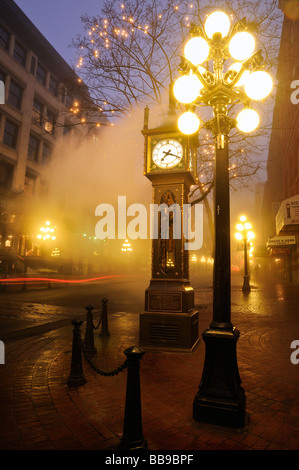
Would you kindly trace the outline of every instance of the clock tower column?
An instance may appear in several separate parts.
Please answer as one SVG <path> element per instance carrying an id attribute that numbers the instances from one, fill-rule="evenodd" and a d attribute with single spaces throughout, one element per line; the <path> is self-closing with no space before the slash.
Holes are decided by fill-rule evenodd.
<path id="1" fill-rule="evenodd" d="M 145 311 L 140 315 L 139 332 L 139 344 L 146 350 L 161 350 L 191 352 L 199 341 L 198 332 L 198 312 L 194 307 L 194 291 L 190 284 L 189 275 L 189 255 L 185 248 L 185 241 L 183 227 L 185 219 L 183 212 L 184 206 L 189 203 L 188 197 L 191 185 L 196 184 L 197 180 L 196 169 L 196 139 L 182 135 L 177 128 L 177 117 L 174 111 L 170 109 L 166 121 L 159 127 L 148 129 L 148 108 L 146 108 L 144 128 L 142 132 L 145 139 L 144 174 L 152 182 L 153 190 L 153 207 L 157 208 L 156 217 L 156 230 L 152 245 L 151 279 L 149 286 L 145 292 Z M 180 237 L 175 231 L 180 226 Z M 167 236 L 162 232 L 166 225 Z"/>

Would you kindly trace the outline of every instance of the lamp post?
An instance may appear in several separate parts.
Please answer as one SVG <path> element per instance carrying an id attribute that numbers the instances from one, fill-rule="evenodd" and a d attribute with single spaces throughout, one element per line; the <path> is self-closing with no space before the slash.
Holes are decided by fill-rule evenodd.
<path id="1" fill-rule="evenodd" d="M 244 270 L 243 281 L 242 292 L 250 292 L 251 288 L 250 287 L 249 279 L 248 264 L 248 244 L 250 240 L 254 238 L 254 234 L 251 230 L 252 227 L 250 223 L 246 221 L 246 216 L 240 216 L 240 222 L 236 227 L 238 230 L 235 235 L 236 239 L 240 241 L 243 240 L 244 246 Z"/>
<path id="2" fill-rule="evenodd" d="M 55 231 L 56 227 L 50 224 L 52 223 L 48 220 L 44 223 L 46 224 L 40 228 L 40 231 L 37 237 L 38 240 L 42 240 L 47 243 L 56 240 L 56 238 Z"/>
<path id="3" fill-rule="evenodd" d="M 215 251 L 213 277 L 213 318 L 210 326 L 203 334 L 206 350 L 204 368 L 198 392 L 193 401 L 193 416 L 195 420 L 237 427 L 244 426 L 246 411 L 246 401 L 245 392 L 242 387 L 237 365 L 236 346 L 239 334 L 231 321 L 230 231 L 229 174 L 229 157 L 228 144 L 230 130 L 236 127 L 244 133 L 252 132 L 259 124 L 259 115 L 251 108 L 251 100 L 263 100 L 272 90 L 272 78 L 262 69 L 263 61 L 261 51 L 254 52 L 256 39 L 249 33 L 249 27 L 244 18 L 231 27 L 229 17 L 223 12 L 217 11 L 208 16 L 203 28 L 194 24 L 191 29 L 191 39 L 186 43 L 180 67 L 181 76 L 174 83 L 173 92 L 176 99 L 185 105 L 186 111 L 179 116 L 178 125 L 181 132 L 190 135 L 198 131 L 201 125 L 213 133 L 215 141 L 214 210 L 215 238 Z M 212 107 L 214 118 L 202 124 L 195 110 L 198 105 Z M 243 104 L 243 108 L 235 118 L 228 116 L 228 107 Z M 224 62 L 232 59 L 236 61 L 224 72 Z"/>

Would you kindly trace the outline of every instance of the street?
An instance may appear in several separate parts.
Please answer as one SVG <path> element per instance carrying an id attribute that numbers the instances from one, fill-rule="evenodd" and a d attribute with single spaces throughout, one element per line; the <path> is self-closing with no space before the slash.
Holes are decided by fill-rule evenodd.
<path id="1" fill-rule="evenodd" d="M 2 386 L 0 400 L 2 423 L 0 431 L 1 449 L 115 449 L 122 434 L 126 381 L 126 372 L 112 377 L 100 377 L 83 360 L 83 368 L 87 384 L 70 390 L 66 385 L 70 370 L 72 333 L 71 318 L 85 312 L 85 304 L 93 302 L 96 308 L 94 323 L 98 324 L 100 301 L 105 295 L 109 299 L 108 314 L 110 337 L 103 341 L 95 331 L 96 354 L 94 361 L 100 369 L 110 371 L 124 362 L 124 349 L 138 343 L 138 312 L 142 311 L 144 290 L 148 281 L 140 278 L 132 280 L 124 279 L 91 285 L 57 288 L 23 292 L 18 295 L 7 292 L 1 298 L 1 325 L 6 326 L 5 365 L 0 366 L 1 382 Z M 242 276 L 232 276 L 232 322 L 241 333 L 237 348 L 240 376 L 246 393 L 248 421 L 244 429 L 236 430 L 220 426 L 193 422 L 192 417 L 192 402 L 200 380 L 204 361 L 204 344 L 202 340 L 192 354 L 180 353 L 145 353 L 141 363 L 141 380 L 143 431 L 150 449 L 239 450 L 299 450 L 299 365 L 291 362 L 291 343 L 299 338 L 299 308 L 298 287 L 281 281 L 252 280 L 252 291 L 246 295 L 241 292 Z M 210 275 L 194 278 L 196 304 L 199 310 L 199 333 L 209 326 L 212 316 L 212 292 Z M 41 317 L 47 322 L 63 317 L 62 324 L 43 332 Z M 8 316 L 5 312 L 5 303 L 16 314 L 9 327 Z M 17 336 L 11 336 L 13 324 L 18 330 Z M 24 302 L 24 311 L 14 310 Z M 35 331 L 28 329 L 31 324 L 37 325 Z M 22 333 L 25 327 L 29 331 L 28 337 Z M 82 334 L 86 330 L 83 323 Z"/>
<path id="2" fill-rule="evenodd" d="M 22 286 L 9 286 L 8 291 L 0 291 L 0 316 L 1 326 L 0 331 L 1 339 L 8 339 L 13 331 L 16 339 L 15 331 L 46 324 L 57 324 L 61 326 L 78 317 L 86 319 L 86 306 L 90 304 L 94 306 L 94 311 L 95 322 L 97 322 L 102 306 L 101 299 L 108 298 L 108 312 L 113 313 L 117 311 L 140 313 L 143 309 L 144 297 L 144 292 L 148 284 L 148 275 L 141 274 L 137 276 L 121 276 L 113 278 L 101 279 L 97 281 L 68 284 L 51 283 L 51 287 L 46 283 L 40 286 L 28 283 L 26 290 L 22 290 Z"/>

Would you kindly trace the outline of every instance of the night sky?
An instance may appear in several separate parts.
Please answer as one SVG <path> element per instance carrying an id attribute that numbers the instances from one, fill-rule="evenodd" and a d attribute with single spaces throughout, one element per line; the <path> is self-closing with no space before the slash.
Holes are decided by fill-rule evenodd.
<path id="1" fill-rule="evenodd" d="M 75 63 L 75 49 L 69 47 L 73 38 L 78 34 L 83 33 L 83 26 L 79 17 L 85 13 L 91 16 L 99 14 L 101 10 L 104 0 L 53 0 L 49 1 L 31 0 L 16 0 L 15 2 L 23 11 L 26 15 L 66 61 L 70 64 Z"/>

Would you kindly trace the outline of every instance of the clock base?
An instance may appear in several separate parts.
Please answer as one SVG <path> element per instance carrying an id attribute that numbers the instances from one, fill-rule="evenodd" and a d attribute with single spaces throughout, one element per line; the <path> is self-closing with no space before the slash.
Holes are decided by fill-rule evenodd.
<path id="1" fill-rule="evenodd" d="M 191 353 L 199 342 L 198 327 L 198 310 L 192 310 L 192 312 L 184 313 L 145 312 L 140 315 L 139 324 L 139 345 L 146 351 L 157 352 L 161 351 L 176 352 L 187 352 Z"/>

